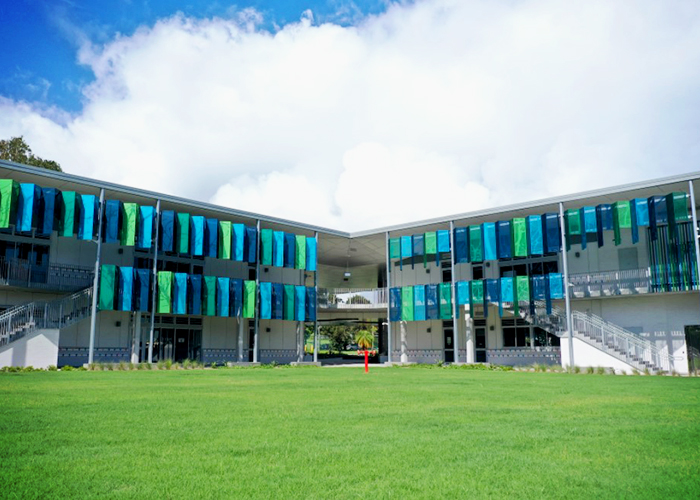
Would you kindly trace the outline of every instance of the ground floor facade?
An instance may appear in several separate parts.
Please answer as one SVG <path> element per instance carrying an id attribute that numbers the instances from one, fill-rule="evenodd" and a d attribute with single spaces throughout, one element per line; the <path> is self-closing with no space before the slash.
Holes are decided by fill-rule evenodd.
<path id="1" fill-rule="evenodd" d="M 551 325 L 538 324 L 527 318 L 490 306 L 487 315 L 480 311 L 472 318 L 465 307 L 461 309 L 456 324 L 451 320 L 391 322 L 390 334 L 385 311 L 321 311 L 318 323 L 277 320 L 258 320 L 258 353 L 255 357 L 255 319 L 157 314 L 151 326 L 151 315 L 136 312 L 102 311 L 97 314 L 94 360 L 98 362 L 147 362 L 153 329 L 152 362 L 164 360 L 182 362 L 188 359 L 208 364 L 236 362 L 287 363 L 317 360 L 321 362 L 341 359 L 327 351 L 326 339 L 321 336 L 317 341 L 320 356 L 314 357 L 314 326 L 318 325 L 320 334 L 324 325 L 352 325 L 360 323 L 374 326 L 378 362 L 418 363 L 444 363 L 465 362 L 520 366 L 536 364 L 571 364 L 568 336 L 554 331 Z M 665 360 L 667 370 L 688 374 L 688 349 L 690 338 L 700 330 L 699 304 L 700 296 L 697 292 L 688 292 L 571 300 L 574 317 L 597 318 L 652 343 Z M 88 361 L 90 320 L 87 318 L 60 330 L 56 364 L 79 366 Z M 589 338 L 581 337 L 575 344 L 573 364 L 580 367 L 618 365 L 626 359 L 613 359 L 616 352 L 604 353 Z M 564 304 L 553 303 L 553 315 Z M 587 323 L 577 330 L 587 328 Z"/>

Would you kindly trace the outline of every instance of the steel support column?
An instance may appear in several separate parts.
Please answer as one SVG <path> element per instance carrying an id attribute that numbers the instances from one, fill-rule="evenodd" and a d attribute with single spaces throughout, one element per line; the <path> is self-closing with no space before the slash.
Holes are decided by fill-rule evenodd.
<path id="1" fill-rule="evenodd" d="M 151 290 L 152 290 L 151 311 L 149 336 L 148 355 L 148 363 L 153 363 L 153 357 L 154 332 L 155 324 L 156 305 L 157 285 L 157 267 L 159 243 L 160 215 L 160 200 L 156 200 L 155 227 L 154 250 L 153 268 Z"/>
<path id="2" fill-rule="evenodd" d="M 315 307 L 314 330 L 314 334 L 313 343 L 314 347 L 313 354 L 313 361 L 318 362 L 319 335 L 318 330 L 318 316 L 319 312 L 318 307 L 318 262 L 316 262 L 316 269 L 314 272 L 314 280 L 315 300 L 316 302 Z M 318 255 L 318 232 L 315 232 L 314 237 L 316 241 L 316 255 Z"/>
<path id="3" fill-rule="evenodd" d="M 570 289 L 568 273 L 568 262 L 567 247 L 565 227 L 564 210 L 563 203 L 559 203 L 560 226 L 561 242 L 561 248 L 563 267 L 563 273 L 564 287 L 567 333 L 569 348 L 569 365 L 573 367 L 574 363 L 573 334 L 572 329 L 571 307 L 570 300 Z"/>
<path id="4" fill-rule="evenodd" d="M 386 309 L 387 317 L 387 360 L 390 364 L 392 361 L 392 350 L 393 346 L 391 322 L 390 309 L 390 303 L 391 299 L 390 295 L 391 281 L 391 275 L 389 245 L 390 234 L 387 230 L 386 235 L 386 288 L 387 310 Z"/>
<path id="5" fill-rule="evenodd" d="M 260 251 L 260 233 L 261 227 L 260 220 L 257 220 L 256 229 L 257 227 L 256 238 L 256 252 L 255 271 L 256 269 L 255 278 L 255 298 L 254 335 L 253 362 L 257 363 L 259 359 L 259 313 L 260 301 L 258 296 L 260 261 L 259 255 Z"/>
<path id="6" fill-rule="evenodd" d="M 692 221 L 693 227 L 694 245 L 696 256 L 696 262 L 698 273 L 700 275 L 700 244 L 698 230 L 698 226 L 696 206 L 694 191 L 693 180 L 688 181 L 691 206 Z M 696 274 L 696 280 L 698 283 L 698 287 L 700 290 L 700 280 Z"/>
<path id="7" fill-rule="evenodd" d="M 93 285 L 91 310 L 90 333 L 89 341 L 88 364 L 94 363 L 94 356 L 96 325 L 97 303 L 98 298 L 99 278 L 102 238 L 102 221 L 104 209 L 104 203 L 105 193 L 103 188 L 100 191 L 98 214 L 98 223 L 97 244 Z"/>
<path id="8" fill-rule="evenodd" d="M 450 249 L 451 265 L 451 287 L 452 309 L 453 329 L 454 355 L 454 359 L 455 363 L 459 363 L 459 337 L 458 318 L 457 311 L 455 266 L 454 241 L 454 221 L 450 221 L 450 243 L 451 251 Z"/>

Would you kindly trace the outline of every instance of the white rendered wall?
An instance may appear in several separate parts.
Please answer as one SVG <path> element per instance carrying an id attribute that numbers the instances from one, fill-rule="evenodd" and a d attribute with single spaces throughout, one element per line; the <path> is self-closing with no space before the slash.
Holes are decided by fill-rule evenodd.
<path id="1" fill-rule="evenodd" d="M 613 240 L 613 231 L 604 231 L 604 246 L 599 248 L 596 242 L 588 243 L 586 250 L 582 249 L 580 244 L 573 245 L 567 253 L 569 269 L 569 274 L 584 274 L 605 271 L 614 271 L 620 269 L 620 252 L 632 248 L 637 249 L 637 264 L 634 268 L 648 268 L 649 262 L 646 227 L 642 227 L 639 231 L 639 243 L 632 244 L 631 229 L 621 229 L 622 240 L 620 246 L 615 246 Z M 577 252 L 579 256 L 575 257 Z"/>
<path id="2" fill-rule="evenodd" d="M 239 319 L 228 317 L 203 317 L 202 334 L 202 349 L 238 349 Z M 248 320 L 242 319 L 244 326 L 243 334 L 244 340 L 243 345 L 244 349 L 248 347 L 248 331 L 247 326 Z"/>
<path id="3" fill-rule="evenodd" d="M 35 368 L 42 368 L 46 369 L 49 365 L 57 366 L 58 358 L 59 330 L 55 329 L 49 330 L 39 330 L 34 332 L 7 345 L 0 348 L 0 367 L 11 366 L 18 366 L 22 367 L 31 366 Z"/>
<path id="4" fill-rule="evenodd" d="M 640 335 L 641 338 L 652 341 L 663 352 L 675 358 L 676 362 L 674 369 L 680 373 L 687 373 L 687 353 L 685 339 L 685 325 L 700 325 L 700 298 L 697 292 L 646 294 L 627 297 L 618 297 L 593 300 L 572 300 L 572 308 L 584 312 L 588 311 L 608 321 Z"/>
<path id="5" fill-rule="evenodd" d="M 406 349 L 409 362 L 433 363 L 444 360 L 444 341 L 443 324 L 442 320 L 431 320 L 429 321 L 419 321 L 405 322 L 406 328 Z M 395 361 L 400 361 L 401 346 L 401 322 L 392 322 L 393 357 Z M 430 333 L 426 330 L 430 328 Z"/>
<path id="6" fill-rule="evenodd" d="M 574 354 L 574 362 L 575 366 L 584 367 L 599 367 L 612 368 L 619 372 L 623 372 L 628 374 L 632 373 L 633 367 L 614 357 L 577 338 L 573 338 Z M 561 358 L 562 367 L 566 367 L 571 365 L 569 355 L 568 339 L 562 339 Z"/>

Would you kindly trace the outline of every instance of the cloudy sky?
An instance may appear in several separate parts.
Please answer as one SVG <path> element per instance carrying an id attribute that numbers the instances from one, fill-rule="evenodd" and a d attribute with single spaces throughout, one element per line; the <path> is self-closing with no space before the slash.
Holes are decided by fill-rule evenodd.
<path id="1" fill-rule="evenodd" d="M 164 1 L 115 1 L 97 10 L 89 2 L 21 0 L 0 5 L 0 139 L 23 134 L 37 155 L 58 161 L 67 172 L 346 230 L 362 229 L 573 192 L 700 169 L 700 1 L 592 0 L 581 2 L 543 0 L 307 1 L 192 2 L 178 9 Z"/>

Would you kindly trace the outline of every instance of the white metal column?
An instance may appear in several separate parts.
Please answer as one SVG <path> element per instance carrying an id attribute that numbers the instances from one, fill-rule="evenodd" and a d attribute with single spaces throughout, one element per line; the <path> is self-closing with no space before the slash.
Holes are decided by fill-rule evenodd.
<path id="1" fill-rule="evenodd" d="M 88 364 L 94 363 L 95 333 L 96 335 L 96 321 L 99 280 L 100 263 L 101 257 L 102 231 L 102 223 L 104 208 L 104 203 L 105 193 L 103 188 L 100 192 L 98 214 L 98 223 L 97 244 L 93 285 L 91 310 L 90 333 L 89 341 Z"/>
<path id="2" fill-rule="evenodd" d="M 314 273 L 315 307 L 314 330 L 314 340 L 313 361 L 318 363 L 318 349 L 319 345 L 318 322 L 318 313 L 319 315 L 318 306 L 318 262 L 316 262 L 316 269 Z M 316 254 L 318 257 L 318 243 L 319 237 L 316 231 L 314 237 L 316 241 Z"/>
<path id="3" fill-rule="evenodd" d="M 459 364 L 459 333 L 457 309 L 455 271 L 454 226 L 454 222 L 450 220 L 450 244 L 451 252 L 450 250 L 451 264 L 451 284 L 452 306 L 453 329 L 454 355 L 454 362 Z"/>
<path id="4" fill-rule="evenodd" d="M 391 295 L 390 291 L 391 287 L 391 267 L 389 248 L 389 244 L 390 236 L 389 232 L 386 232 L 386 285 L 387 313 L 387 360 L 390 364 L 392 361 L 392 353 L 393 343 L 392 334 L 390 309 Z"/>
<path id="5" fill-rule="evenodd" d="M 471 309 L 469 315 L 465 315 L 465 338 L 466 362 L 471 364 L 475 363 L 475 339 L 474 322 L 471 316 Z"/>
<path id="6" fill-rule="evenodd" d="M 239 363 L 244 361 L 243 352 L 244 354 L 244 319 L 241 317 L 237 317 L 238 337 L 238 359 Z"/>
<path id="7" fill-rule="evenodd" d="M 135 317 L 133 323 L 133 333 L 131 355 L 131 363 L 138 363 L 139 353 L 139 348 L 141 340 L 141 322 L 142 316 L 140 310 L 133 313 Z"/>
<path id="8" fill-rule="evenodd" d="M 260 241 L 260 220 L 257 220 L 256 244 L 255 267 L 256 271 L 255 280 L 255 299 L 254 324 L 254 335 L 253 362 L 257 363 L 259 359 L 259 313 L 260 301 L 258 296 L 259 280 L 259 271 L 260 267 L 259 263 L 260 259 L 259 257 Z"/>
<path id="9" fill-rule="evenodd" d="M 698 233 L 698 225 L 695 199 L 693 181 L 688 181 L 690 198 L 691 204 L 691 209 L 693 229 L 694 241 L 696 256 L 696 264 L 699 273 L 700 271 L 700 242 L 699 240 L 700 236 Z"/>
<path id="10" fill-rule="evenodd" d="M 157 266 L 159 242 L 160 212 L 160 200 L 156 201 L 155 225 L 154 254 L 152 278 L 151 291 L 152 289 L 151 311 L 149 337 L 148 354 L 148 363 L 153 363 L 153 357 L 154 332 L 155 324 L 156 305 L 157 285 Z"/>
<path id="11" fill-rule="evenodd" d="M 573 338 L 571 312 L 570 295 L 570 290 L 568 274 L 568 261 L 564 214 L 563 203 L 559 203 L 560 223 L 561 247 L 563 266 L 564 292 L 565 296 L 565 302 L 566 318 L 569 348 L 569 358 L 570 366 L 574 367 L 574 359 Z"/>

